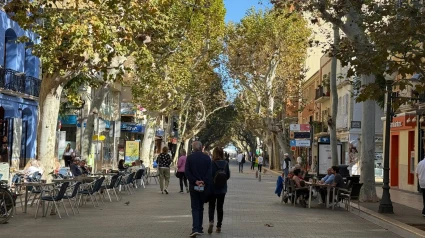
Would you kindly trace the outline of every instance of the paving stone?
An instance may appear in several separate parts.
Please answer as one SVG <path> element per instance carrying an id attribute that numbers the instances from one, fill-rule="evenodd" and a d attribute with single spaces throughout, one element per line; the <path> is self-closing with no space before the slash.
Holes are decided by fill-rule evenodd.
<path id="1" fill-rule="evenodd" d="M 161 194 L 158 187 L 153 180 L 145 189 L 141 188 L 133 195 L 123 195 L 123 201 L 104 202 L 105 204 L 95 208 L 89 202 L 80 209 L 80 214 L 67 216 L 61 207 L 62 220 L 55 216 L 34 219 L 35 209 L 30 208 L 28 214 L 23 214 L 18 207 L 17 214 L 8 224 L 0 225 L 0 233 L 2 237 L 73 237 L 156 237 L 188 237 L 191 230 L 191 215 L 189 193 L 179 194 L 178 179 L 173 176 L 169 188 L 170 195 Z M 276 176 L 271 174 L 264 174 L 260 183 L 253 172 L 246 166 L 244 174 L 238 173 L 236 163 L 232 160 L 232 172 L 228 192 L 225 200 L 223 225 L 221 234 L 204 235 L 208 237 L 287 237 L 305 238 L 346 237 L 399 237 L 393 233 L 341 209 L 335 210 L 320 208 L 309 209 L 280 203 L 280 199 L 274 194 Z M 204 229 L 207 230 L 208 222 L 208 208 L 206 203 L 204 217 Z M 127 201 L 131 201 L 129 207 L 123 204 Z M 265 224 L 273 224 L 273 227 L 266 227 Z"/>

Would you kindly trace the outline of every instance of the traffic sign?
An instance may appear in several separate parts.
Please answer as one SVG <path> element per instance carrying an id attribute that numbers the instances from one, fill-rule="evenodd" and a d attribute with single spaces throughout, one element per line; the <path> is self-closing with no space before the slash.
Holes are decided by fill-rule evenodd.
<path id="1" fill-rule="evenodd" d="M 303 147 L 310 147 L 310 140 L 290 140 L 290 146 Z"/>
<path id="2" fill-rule="evenodd" d="M 290 138 L 294 139 L 309 139 L 310 137 L 310 132 L 290 132 L 294 134 L 293 137 Z"/>
<path id="3" fill-rule="evenodd" d="M 295 146 L 291 146 L 291 151 L 295 151 L 296 149 L 296 147 Z"/>
<path id="4" fill-rule="evenodd" d="M 290 131 L 307 132 L 311 131 L 310 130 L 310 125 L 308 124 L 290 124 Z"/>

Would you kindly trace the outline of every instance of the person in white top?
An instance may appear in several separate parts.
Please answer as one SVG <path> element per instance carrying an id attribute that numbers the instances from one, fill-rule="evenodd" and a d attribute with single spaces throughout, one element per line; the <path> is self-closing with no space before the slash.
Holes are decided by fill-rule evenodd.
<path id="1" fill-rule="evenodd" d="M 31 162 L 31 166 L 24 170 L 25 178 L 26 179 L 30 177 L 36 172 L 40 172 L 40 171 L 37 160 L 32 160 Z"/>
<path id="2" fill-rule="evenodd" d="M 264 160 L 261 154 L 260 154 L 258 158 L 258 170 L 261 174 L 262 170 L 263 162 Z"/>
<path id="3" fill-rule="evenodd" d="M 425 158 L 418 163 L 416 170 L 416 175 L 419 182 L 419 186 L 421 187 L 423 199 L 423 203 L 424 207 L 422 211 L 422 216 L 425 217 Z"/>
<path id="4" fill-rule="evenodd" d="M 243 158 L 243 154 L 241 153 L 237 155 L 237 159 L 239 166 L 239 173 L 243 172 L 243 164 L 242 162 Z"/>
<path id="5" fill-rule="evenodd" d="M 71 149 L 71 145 L 72 144 L 68 143 L 64 151 L 63 155 L 63 159 L 65 163 L 65 167 L 69 167 L 73 159 L 74 152 L 72 148 Z"/>

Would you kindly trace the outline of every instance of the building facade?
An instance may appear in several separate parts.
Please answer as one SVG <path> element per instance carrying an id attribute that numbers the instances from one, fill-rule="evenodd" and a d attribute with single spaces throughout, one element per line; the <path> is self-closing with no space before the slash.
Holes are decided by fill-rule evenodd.
<path id="1" fill-rule="evenodd" d="M 40 75 L 40 60 L 32 54 L 31 45 L 39 43 L 38 38 L 32 33 L 21 29 L 17 23 L 9 19 L 6 13 L 1 11 L 0 26 L 0 49 L 2 52 L 0 55 L 0 130 L 1 136 L 7 136 L 8 140 L 9 156 L 9 160 L 10 166 L 17 169 L 23 167 L 32 159 L 36 158 L 36 143 L 38 116 L 38 98 L 41 84 Z M 20 36 L 27 36 L 31 42 L 23 43 L 18 43 L 17 41 Z"/>

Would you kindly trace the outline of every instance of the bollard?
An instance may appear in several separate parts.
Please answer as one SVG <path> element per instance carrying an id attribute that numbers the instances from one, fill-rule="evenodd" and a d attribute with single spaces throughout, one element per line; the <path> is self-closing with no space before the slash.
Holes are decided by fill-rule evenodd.
<path id="1" fill-rule="evenodd" d="M 259 173 L 258 176 L 258 181 L 261 182 L 261 173 Z"/>
<path id="2" fill-rule="evenodd" d="M 258 173 L 259 175 L 258 171 L 258 169 L 255 174 L 255 177 L 258 178 Z"/>

